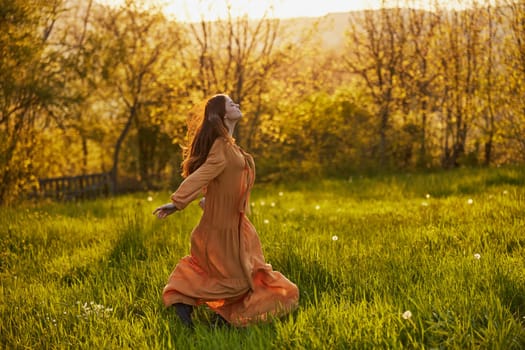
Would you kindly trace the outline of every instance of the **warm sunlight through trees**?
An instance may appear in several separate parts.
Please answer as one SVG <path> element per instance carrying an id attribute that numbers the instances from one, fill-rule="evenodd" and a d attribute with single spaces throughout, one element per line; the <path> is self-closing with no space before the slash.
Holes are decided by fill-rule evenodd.
<path id="1" fill-rule="evenodd" d="M 329 176 L 347 177 L 357 172 L 508 164 L 525 161 L 525 4 L 509 0 L 468 2 L 470 7 L 454 8 L 435 2 L 434 7 L 422 6 L 420 1 L 397 1 L 398 6 L 331 14 L 320 18 L 276 19 L 270 6 L 258 18 L 237 15 L 233 7 L 222 17 L 213 21 L 181 22 L 165 14 L 160 7 L 143 8 L 141 1 L 127 0 L 115 7 L 94 1 L 63 0 L 43 1 L 0 0 L 0 203 L 9 203 L 38 188 L 38 178 L 103 173 L 112 175 L 114 190 L 162 188 L 179 183 L 181 148 L 185 145 L 186 119 L 192 109 L 213 93 L 224 92 L 240 103 L 245 116 L 236 139 L 256 157 L 259 177 L 267 180 L 288 176 Z"/>

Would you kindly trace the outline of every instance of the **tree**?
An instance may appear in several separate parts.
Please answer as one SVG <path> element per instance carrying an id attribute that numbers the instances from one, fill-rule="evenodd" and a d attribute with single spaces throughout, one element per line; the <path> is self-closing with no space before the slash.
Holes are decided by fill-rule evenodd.
<path id="1" fill-rule="evenodd" d="M 406 46 L 407 34 L 401 8 L 388 9 L 384 6 L 378 11 L 364 11 L 361 20 L 352 22 L 348 34 L 348 47 L 344 59 L 350 72 L 360 78 L 365 84 L 369 94 L 372 98 L 376 108 L 375 113 L 377 125 L 378 142 L 376 154 L 381 167 L 386 166 L 389 153 L 389 134 L 391 127 L 391 119 L 398 99 L 397 90 L 399 86 L 398 82 L 400 78 L 401 66 L 404 59 L 404 50 Z"/>
<path id="2" fill-rule="evenodd" d="M 14 200 L 19 193 L 35 182 L 33 163 L 32 161 L 36 150 L 40 147 L 37 127 L 45 125 L 49 107 L 53 105 L 60 95 L 58 80 L 60 71 L 54 61 L 55 53 L 47 44 L 50 35 L 54 28 L 60 1 L 35 1 L 29 4 L 19 0 L 1 0 L 0 5 L 0 153 L 0 204 L 7 204 Z"/>
<path id="3" fill-rule="evenodd" d="M 505 84 L 503 89 L 506 108 L 502 110 L 502 113 L 505 131 L 504 136 L 507 142 L 507 158 L 511 159 L 515 157 L 525 160 L 525 3 L 522 1 L 517 1 L 503 0 L 498 12 L 508 25 L 505 31 L 504 44 L 502 50 L 502 60 L 505 67 Z"/>
<path id="4" fill-rule="evenodd" d="M 105 88 L 109 93 L 109 104 L 117 104 L 114 117 L 120 130 L 115 143 L 113 154 L 113 165 L 111 170 L 113 190 L 117 190 L 117 183 L 120 154 L 126 138 L 133 126 L 139 131 L 139 166 L 140 180 L 149 185 L 151 165 L 150 157 L 162 150 L 146 149 L 143 137 L 153 131 L 149 138 L 153 146 L 161 129 L 158 125 L 162 120 L 157 112 L 155 121 L 151 117 L 155 110 L 172 106 L 173 96 L 179 94 L 176 83 L 177 75 L 168 80 L 162 72 L 165 68 L 175 72 L 173 66 L 180 68 L 179 53 L 185 44 L 177 23 L 167 21 L 160 11 L 150 8 L 146 10 L 141 9 L 136 2 L 129 0 L 122 7 L 115 9 L 110 8 L 96 17 L 97 31 L 92 34 L 101 36 L 105 45 L 100 54 L 102 74 L 108 77 Z"/>
<path id="5" fill-rule="evenodd" d="M 462 158 L 466 155 L 466 150 L 468 134 L 479 113 L 478 107 L 476 103 L 479 93 L 479 86 L 480 82 L 477 73 L 481 66 L 480 62 L 481 52 L 479 17 L 479 12 L 474 9 L 454 10 L 443 17 L 443 24 L 438 47 L 438 56 L 443 76 L 441 98 L 442 112 L 444 128 L 442 160 L 442 167 L 447 168 L 459 166 Z"/>
<path id="6" fill-rule="evenodd" d="M 260 19 L 252 20 L 246 15 L 234 17 L 230 6 L 227 18 L 210 21 L 203 19 L 198 23 L 189 23 L 189 32 L 193 42 L 197 43 L 195 51 L 189 51 L 190 65 L 198 67 L 193 78 L 193 87 L 202 93 L 201 99 L 218 92 L 224 92 L 229 94 L 233 100 L 242 105 L 244 113 L 250 114 L 247 130 L 236 135 L 238 142 L 245 134 L 247 147 L 251 146 L 253 135 L 259 124 L 263 109 L 264 96 L 269 90 L 268 77 L 282 64 L 283 58 L 282 47 L 286 47 L 285 43 L 278 41 L 283 38 L 280 19 L 269 18 L 269 9 Z"/>
<path id="7" fill-rule="evenodd" d="M 502 91 L 502 84 L 501 75 L 502 71 L 500 58 L 497 54 L 499 47 L 498 43 L 501 41 L 501 37 L 498 33 L 497 20 L 497 15 L 493 6 L 488 0 L 485 7 L 481 9 L 483 17 L 483 24 L 484 29 L 481 34 L 482 36 L 481 41 L 485 43 L 485 49 L 482 57 L 483 61 L 483 72 L 480 76 L 481 84 L 481 95 L 483 102 L 480 124 L 480 128 L 483 134 L 483 162 L 485 166 L 489 166 L 493 158 L 494 143 L 497 131 L 497 114 L 502 102 L 500 91 Z"/>
<path id="8" fill-rule="evenodd" d="M 419 149 L 416 159 L 416 164 L 421 167 L 428 166 L 430 161 L 428 153 L 429 141 L 429 130 L 432 126 L 430 123 L 432 114 L 436 111 L 438 98 L 435 88 L 440 75 L 434 56 L 438 30 L 441 20 L 439 12 L 416 9 L 416 1 L 405 1 L 407 8 L 406 24 L 408 37 L 406 43 L 405 56 L 400 69 L 401 98 L 399 102 L 401 111 L 406 118 L 411 115 L 415 115 L 415 120 L 406 122 L 403 129 L 410 134 L 410 138 L 407 142 L 416 144 Z M 405 159 L 404 164 L 410 163 L 410 159 Z"/>
<path id="9" fill-rule="evenodd" d="M 90 113 L 92 107 L 100 97 L 97 88 L 100 84 L 101 77 L 94 67 L 95 53 L 97 44 L 92 42 L 88 32 L 92 22 L 92 12 L 97 10 L 92 0 L 86 2 L 65 2 L 55 32 L 51 39 L 53 45 L 60 48 L 61 55 L 57 57 L 57 62 L 61 67 L 62 72 L 61 77 L 62 93 L 64 97 L 61 102 L 52 108 L 51 113 L 55 125 L 48 125 L 46 131 L 55 136 L 58 132 L 67 136 L 70 150 L 76 149 L 78 138 L 80 139 L 79 145 L 81 149 L 81 154 L 78 158 L 72 151 L 67 155 L 57 154 L 56 157 L 67 157 L 67 164 L 69 164 L 69 174 L 67 170 L 62 168 L 58 176 L 84 174 L 94 171 L 89 161 L 91 141 L 99 142 L 102 136 L 101 132 L 103 123 L 96 119 L 96 113 Z"/>

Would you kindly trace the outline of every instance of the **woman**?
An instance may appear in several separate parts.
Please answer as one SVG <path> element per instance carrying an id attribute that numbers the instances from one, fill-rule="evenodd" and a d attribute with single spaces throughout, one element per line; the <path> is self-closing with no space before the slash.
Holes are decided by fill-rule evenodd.
<path id="1" fill-rule="evenodd" d="M 236 145 L 232 137 L 236 124 L 243 117 L 239 107 L 228 95 L 218 94 L 207 100 L 203 120 L 190 143 L 183 162 L 183 175 L 185 179 L 171 197 L 172 202 L 159 207 L 153 212 L 161 219 L 178 210 L 182 210 L 205 190 L 205 200 L 200 203 L 203 208 L 203 214 L 199 223 L 194 229 L 191 236 L 191 254 L 181 259 L 171 274 L 163 292 L 163 301 L 166 306 L 174 305 L 178 316 L 185 325 L 192 327 L 191 314 L 195 305 L 206 304 L 219 315 L 219 320 L 237 326 L 242 326 L 284 315 L 297 307 L 299 296 L 298 287 L 265 262 L 259 238 L 254 227 L 245 215 L 249 207 L 249 195 L 255 179 L 255 171 L 253 158 Z"/>

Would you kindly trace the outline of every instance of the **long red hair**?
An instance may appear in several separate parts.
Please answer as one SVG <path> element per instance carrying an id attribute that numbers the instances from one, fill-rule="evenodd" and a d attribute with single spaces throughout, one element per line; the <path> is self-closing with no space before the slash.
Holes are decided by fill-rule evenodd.
<path id="1" fill-rule="evenodd" d="M 192 173 L 204 163 L 209 152 L 215 140 L 219 137 L 231 138 L 224 122 L 224 117 L 226 113 L 226 98 L 224 94 L 217 94 L 210 98 L 206 104 L 202 121 L 195 131 L 191 128 L 190 122 L 188 126 L 188 133 L 189 147 L 184 149 L 184 159 L 182 163 L 182 176 L 186 177 Z"/>

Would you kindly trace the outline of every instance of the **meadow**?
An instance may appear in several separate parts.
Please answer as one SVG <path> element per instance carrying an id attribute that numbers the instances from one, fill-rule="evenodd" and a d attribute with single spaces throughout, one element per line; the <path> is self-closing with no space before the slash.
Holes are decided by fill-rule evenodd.
<path id="1" fill-rule="evenodd" d="M 62 203 L 38 202 L 0 209 L 0 348 L 13 349 L 372 349 L 525 349 L 525 168 L 496 168 L 491 169 L 461 169 L 445 172 L 413 173 L 352 177 L 347 179 L 291 182 L 287 184 L 256 184 L 252 197 L 251 219 L 259 233 L 267 261 L 297 284 L 301 292 L 300 307 L 290 315 L 271 323 L 239 329 L 213 328 L 209 325 L 210 311 L 202 307 L 196 311 L 196 330 L 188 331 L 178 321 L 173 310 L 164 308 L 160 295 L 169 273 L 180 258 L 188 253 L 191 229 L 199 221 L 200 209 L 196 203 L 164 220 L 158 220 L 151 213 L 155 207 L 168 201 L 170 191 L 134 194 L 90 201 Z"/>

